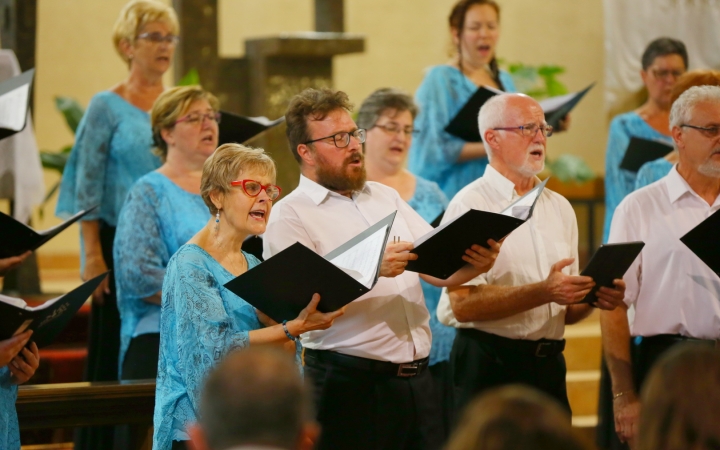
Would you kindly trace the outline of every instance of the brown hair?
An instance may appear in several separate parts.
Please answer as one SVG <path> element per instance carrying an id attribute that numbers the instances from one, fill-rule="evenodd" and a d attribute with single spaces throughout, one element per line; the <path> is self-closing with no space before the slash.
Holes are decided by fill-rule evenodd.
<path id="1" fill-rule="evenodd" d="M 358 127 L 368 129 L 374 126 L 381 115 L 388 110 L 393 110 L 398 113 L 400 112 L 409 111 L 413 119 L 417 116 L 418 108 L 410 95 L 400 89 L 390 88 L 382 88 L 377 90 L 364 100 L 359 109 L 356 122 Z"/>
<path id="2" fill-rule="evenodd" d="M 654 366 L 644 384 L 641 396 L 641 409 L 637 440 L 639 450 L 690 450 L 720 450 L 720 351 L 709 346 L 696 343 L 684 343 L 670 349 Z"/>
<path id="3" fill-rule="evenodd" d="M 334 91 L 328 88 L 318 89 L 309 88 L 303 91 L 292 98 L 285 114 L 286 124 L 286 134 L 292 154 L 300 164 L 301 159 L 297 151 L 298 146 L 312 139 L 308 130 L 308 120 L 324 120 L 330 112 L 340 109 L 351 111 L 353 107 L 346 93 L 341 91 Z"/>
<path id="4" fill-rule="evenodd" d="M 171 28 L 171 32 L 177 35 L 179 32 L 179 26 L 177 16 L 173 8 L 155 0 L 132 0 L 125 5 L 121 11 L 119 16 L 114 25 L 113 34 L 113 43 L 117 52 L 126 63 L 130 63 L 127 57 L 120 48 L 121 41 L 125 40 L 131 44 L 135 43 L 136 37 L 141 29 L 147 24 L 153 22 L 162 22 L 167 24 Z"/>
<path id="5" fill-rule="evenodd" d="M 199 100 L 206 100 L 216 112 L 219 108 L 219 101 L 215 96 L 198 85 L 192 86 L 181 86 L 170 88 L 165 91 L 156 99 L 151 112 L 151 124 L 154 146 L 153 151 L 163 162 L 166 160 L 168 149 L 167 144 L 162 137 L 161 132 L 164 129 L 172 129 L 179 118 L 186 113 L 189 107 L 195 102 Z"/>
<path id="6" fill-rule="evenodd" d="M 498 22 L 500 19 L 500 6 L 495 0 L 459 0 L 452 9 L 448 20 L 450 28 L 457 31 L 458 37 L 462 37 L 466 16 L 468 11 L 472 6 L 481 5 L 488 5 L 494 9 L 498 17 Z M 504 87 L 499 76 L 499 69 L 496 57 L 494 54 L 489 64 L 492 78 L 499 87 L 504 91 Z M 463 72 L 462 59 L 461 44 L 459 41 L 456 50 L 458 53 L 458 65 L 461 72 Z"/>
<path id="7" fill-rule="evenodd" d="M 569 414 L 553 399 L 546 394 L 526 386 L 510 385 L 490 391 L 472 401 L 466 409 L 446 449 L 451 450 L 583 450 L 587 449 L 573 431 Z"/>
<path id="8" fill-rule="evenodd" d="M 671 103 L 674 103 L 681 94 L 691 87 L 707 85 L 716 86 L 720 86 L 720 71 L 714 70 L 694 70 L 685 73 L 678 78 L 672 89 L 671 96 Z"/>
<path id="9" fill-rule="evenodd" d="M 210 197 L 211 192 L 227 193 L 230 188 L 230 182 L 236 180 L 237 175 L 256 170 L 260 171 L 264 175 L 269 175 L 274 182 L 276 175 L 276 167 L 274 161 L 263 149 L 248 147 L 235 143 L 229 143 L 221 146 L 204 162 L 200 188 L 200 194 L 212 215 L 217 213 L 218 209 L 213 203 Z"/>

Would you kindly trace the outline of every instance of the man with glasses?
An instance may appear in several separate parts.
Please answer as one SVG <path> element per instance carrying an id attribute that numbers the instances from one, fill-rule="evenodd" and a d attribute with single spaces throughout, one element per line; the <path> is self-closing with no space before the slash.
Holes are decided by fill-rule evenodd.
<path id="1" fill-rule="evenodd" d="M 680 238 L 720 208 L 720 86 L 697 86 L 687 90 L 673 103 L 670 114 L 670 126 L 674 143 L 679 155 L 679 161 L 667 176 L 627 196 L 617 208 L 611 225 L 609 242 L 644 241 L 646 245 L 624 277 L 627 287 L 623 307 L 600 315 L 606 361 L 611 374 L 616 431 L 622 441 L 631 442 L 637 431 L 637 423 L 640 406 L 637 395 L 648 372 L 658 357 L 673 345 L 686 341 L 702 341 L 715 346 L 720 338 L 720 282 L 716 274 L 681 242 Z M 631 359 L 630 341 L 634 343 Z"/>
<path id="2" fill-rule="evenodd" d="M 576 217 L 568 200 L 545 188 L 537 201 L 531 218 L 507 237 L 493 269 L 462 286 L 448 288 L 442 295 L 438 308 L 438 317 L 441 322 L 458 328 L 450 359 L 454 374 L 455 407 L 457 412 L 478 393 L 502 384 L 521 383 L 538 388 L 558 400 L 566 409 L 570 409 L 565 385 L 566 368 L 564 358 L 564 326 L 581 320 L 590 314 L 592 306 L 579 303 L 594 285 L 592 278 L 578 275 L 578 235 Z M 472 209 L 499 212 L 540 183 L 536 175 L 543 170 L 546 153 L 546 141 L 554 129 L 545 123 L 543 110 L 536 101 L 522 94 L 503 94 L 494 97 L 484 104 L 479 113 L 479 129 L 490 161 L 484 175 L 464 188 L 451 201 L 442 222 L 446 222 Z M 611 309 L 623 301 L 623 280 L 616 280 L 616 289 L 600 288 L 596 307 Z"/>
<path id="3" fill-rule="evenodd" d="M 322 426 L 319 449 L 432 449 L 441 447 L 443 439 L 440 416 L 434 399 L 432 379 L 427 369 L 431 338 L 428 322 L 429 318 L 417 274 L 404 271 L 407 261 L 418 257 L 410 252 L 414 241 L 433 229 L 393 189 L 379 183 L 367 182 L 362 147 L 367 131 L 357 127 L 349 113 L 351 106 L 345 92 L 308 89 L 293 98 L 285 115 L 290 149 L 300 165 L 301 176 L 298 188 L 275 205 L 264 236 L 264 255 L 266 259 L 298 241 L 322 256 L 397 210 L 390 234 L 401 241 L 388 244 L 382 261 L 379 280 L 371 291 L 348 305 L 344 315 L 329 330 L 303 334 L 305 372 L 314 382 L 318 420 Z M 423 276 L 425 280 L 441 286 L 470 279 L 491 267 L 500 247 L 496 244 L 491 251 L 475 245 L 463 259 L 470 264 L 445 281 Z"/>

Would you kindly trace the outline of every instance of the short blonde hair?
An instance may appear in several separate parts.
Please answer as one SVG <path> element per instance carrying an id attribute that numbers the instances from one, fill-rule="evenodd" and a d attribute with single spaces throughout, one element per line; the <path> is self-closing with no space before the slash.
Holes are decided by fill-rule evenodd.
<path id="1" fill-rule="evenodd" d="M 164 162 L 167 156 L 168 149 L 167 144 L 162 137 L 161 131 L 165 129 L 172 129 L 179 118 L 184 115 L 193 103 L 200 100 L 206 100 L 216 112 L 219 108 L 219 101 L 215 96 L 198 85 L 182 86 L 170 88 L 165 91 L 156 99 L 151 112 L 151 123 L 154 147 L 153 152 Z"/>
<path id="2" fill-rule="evenodd" d="M 200 193 L 211 214 L 215 214 L 219 211 L 212 202 L 210 194 L 214 192 L 225 194 L 230 190 L 230 182 L 236 180 L 239 174 L 258 170 L 261 174 L 271 176 L 273 183 L 276 178 L 276 166 L 272 158 L 262 148 L 254 148 L 235 143 L 228 143 L 220 146 L 204 163 L 200 189 Z"/>
<path id="3" fill-rule="evenodd" d="M 132 0 L 123 7 L 118 18 L 115 23 L 113 31 L 113 42 L 116 50 L 123 60 L 128 64 L 130 59 L 121 51 L 120 43 L 125 40 L 134 45 L 136 37 L 141 29 L 147 24 L 153 22 L 163 22 L 170 26 L 172 34 L 179 34 L 179 26 L 177 16 L 173 8 L 158 1 L 154 0 Z"/>

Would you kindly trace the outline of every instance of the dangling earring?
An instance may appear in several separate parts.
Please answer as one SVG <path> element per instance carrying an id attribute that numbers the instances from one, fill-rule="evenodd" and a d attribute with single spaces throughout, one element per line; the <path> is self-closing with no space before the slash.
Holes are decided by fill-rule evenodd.
<path id="1" fill-rule="evenodd" d="M 220 210 L 218 209 L 215 217 L 215 221 L 214 232 L 217 234 L 219 230 L 220 214 Z"/>

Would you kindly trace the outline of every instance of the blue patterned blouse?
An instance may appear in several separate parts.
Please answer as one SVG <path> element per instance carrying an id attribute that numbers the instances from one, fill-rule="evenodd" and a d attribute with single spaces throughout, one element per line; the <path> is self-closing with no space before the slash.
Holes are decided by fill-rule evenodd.
<path id="1" fill-rule="evenodd" d="M 168 261 L 177 250 L 194 236 L 208 221 L 211 215 L 201 196 L 185 191 L 160 172 L 154 171 L 142 177 L 134 184 L 120 213 L 113 248 L 118 307 L 121 318 L 121 343 L 119 365 L 120 369 L 131 339 L 142 334 L 160 332 L 160 306 L 142 300 L 161 291 Z"/>
<path id="2" fill-rule="evenodd" d="M 160 350 L 155 404 L 153 450 L 171 450 L 172 440 L 183 441 L 190 439 L 185 431 L 186 425 L 196 421 L 200 393 L 205 376 L 231 350 L 249 346 L 249 331 L 258 329 L 262 327 L 252 306 L 222 286 L 234 277 L 203 249 L 193 243 L 181 246 L 168 263 L 162 290 L 162 306 L 160 340 Z M 244 253 L 250 270 L 261 262 L 252 255 Z"/>
<path id="3" fill-rule="evenodd" d="M 0 367 L 0 449 L 7 450 L 20 450 L 20 441 L 19 428 L 15 406 L 17 395 L 17 386 L 11 381 L 11 373 L 7 367 Z"/>
<path id="4" fill-rule="evenodd" d="M 639 189 L 663 178 L 670 173 L 673 166 L 674 165 L 664 158 L 660 158 L 653 161 L 643 164 L 637 174 L 637 178 L 635 184 L 635 190 Z"/>
<path id="5" fill-rule="evenodd" d="M 635 111 L 616 116 L 611 122 L 606 153 L 605 192 L 605 202 L 606 206 L 603 242 L 607 241 L 614 211 L 620 202 L 635 189 L 635 183 L 637 174 L 620 168 L 619 167 L 629 144 L 631 136 L 651 140 L 657 140 L 672 144 L 672 138 L 657 131 L 651 127 Z"/>
<path id="6" fill-rule="evenodd" d="M 448 65 L 441 65 L 430 68 L 416 93 L 415 100 L 419 107 L 419 112 L 413 126 L 421 132 L 414 138 L 409 154 L 408 169 L 415 174 L 438 184 L 449 199 L 465 186 L 483 175 L 488 161 L 486 157 L 463 162 L 457 162 L 465 141 L 448 133 L 444 129 L 478 88 L 475 84 L 456 68 Z M 500 80 L 506 92 L 516 92 L 516 88 L 509 74 L 500 70 Z"/>
<path id="7" fill-rule="evenodd" d="M 120 210 L 132 184 L 142 176 L 160 167 L 160 159 L 151 153 L 152 139 L 149 115 L 113 92 L 104 90 L 93 97 L 78 127 L 74 146 L 64 170 L 56 211 L 57 216 L 65 218 L 79 211 L 98 205 L 97 209 L 85 216 L 83 220 L 102 220 L 111 226 L 116 226 Z"/>
<path id="8" fill-rule="evenodd" d="M 454 327 L 449 327 L 441 324 L 437 318 L 437 307 L 442 289 L 421 280 L 421 285 L 428 310 L 430 314 L 430 327 L 432 335 L 432 342 L 430 354 L 430 365 L 449 360 L 450 351 L 456 332 Z M 421 217 L 429 223 L 433 222 L 446 208 L 448 204 L 448 199 L 436 183 L 424 179 L 416 176 L 416 187 L 413 197 L 407 202 Z"/>

